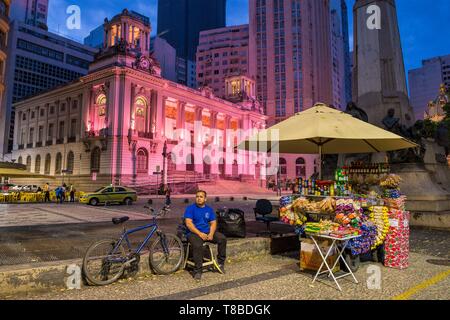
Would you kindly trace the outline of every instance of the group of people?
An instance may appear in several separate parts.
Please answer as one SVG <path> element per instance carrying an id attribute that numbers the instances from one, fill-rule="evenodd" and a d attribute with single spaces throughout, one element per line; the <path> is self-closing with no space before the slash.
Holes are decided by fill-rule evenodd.
<path id="1" fill-rule="evenodd" d="M 64 183 L 63 185 L 59 186 L 55 189 L 56 198 L 58 203 L 62 203 L 65 202 L 66 197 L 66 193 L 69 192 L 69 201 L 71 202 L 75 202 L 75 188 L 72 183 L 68 186 Z M 44 193 L 44 202 L 51 202 L 50 195 L 50 188 L 49 183 L 46 183 L 43 187 L 42 189 Z"/>
<path id="2" fill-rule="evenodd" d="M 279 189 L 288 191 L 289 190 L 295 191 L 294 190 L 294 189 L 296 185 L 295 181 L 290 179 L 284 180 L 286 179 L 281 179 L 283 180 L 279 180 L 279 185 L 280 183 Z M 267 182 L 267 189 L 275 191 L 278 189 L 277 183 L 275 179 L 268 179 Z"/>

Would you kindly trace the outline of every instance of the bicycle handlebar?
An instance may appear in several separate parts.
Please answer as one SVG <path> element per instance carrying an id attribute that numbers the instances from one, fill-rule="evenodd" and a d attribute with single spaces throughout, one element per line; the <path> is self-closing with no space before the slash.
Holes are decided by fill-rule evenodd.
<path id="1" fill-rule="evenodd" d="M 152 207 L 150 207 L 146 205 L 143 207 L 150 210 L 150 215 L 152 215 L 154 217 L 163 216 L 168 212 L 171 210 L 166 206 L 163 207 L 159 212 L 155 214 L 155 209 Z"/>

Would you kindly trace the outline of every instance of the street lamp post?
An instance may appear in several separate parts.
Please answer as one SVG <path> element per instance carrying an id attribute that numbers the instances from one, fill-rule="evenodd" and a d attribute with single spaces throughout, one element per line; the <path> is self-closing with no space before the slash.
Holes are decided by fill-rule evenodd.
<path id="1" fill-rule="evenodd" d="M 163 148 L 163 154 L 162 152 L 163 160 L 163 169 L 162 176 L 163 192 L 166 188 L 167 184 L 167 176 L 166 167 L 167 149 L 167 140 L 165 140 Z"/>

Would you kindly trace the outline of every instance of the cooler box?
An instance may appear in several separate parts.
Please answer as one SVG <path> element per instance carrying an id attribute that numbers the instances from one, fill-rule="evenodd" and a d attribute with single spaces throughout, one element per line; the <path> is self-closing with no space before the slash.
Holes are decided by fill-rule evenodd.
<path id="1" fill-rule="evenodd" d="M 314 243 L 311 239 L 302 239 L 301 243 L 300 260 L 300 270 L 308 270 L 317 271 L 322 263 L 323 261 Z M 318 239 L 318 243 L 322 250 L 324 256 L 331 246 L 331 242 L 327 240 L 319 241 Z M 336 261 L 338 254 L 334 248 L 330 255 L 327 259 L 327 262 L 330 268 L 331 268 Z M 333 270 L 333 272 L 338 272 L 340 269 L 339 262 Z M 327 271 L 325 264 L 322 268 L 322 271 Z"/>

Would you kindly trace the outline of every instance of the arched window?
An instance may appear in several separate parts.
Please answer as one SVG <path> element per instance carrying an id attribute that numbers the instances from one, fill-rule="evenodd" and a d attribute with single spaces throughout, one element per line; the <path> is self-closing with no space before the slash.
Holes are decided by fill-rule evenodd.
<path id="1" fill-rule="evenodd" d="M 142 148 L 137 151 L 137 172 L 140 173 L 148 173 L 148 152 L 144 149 Z"/>
<path id="2" fill-rule="evenodd" d="M 146 124 L 147 103 L 144 97 L 138 97 L 135 102 L 135 129 L 139 132 L 144 132 L 146 131 L 145 122 Z"/>
<path id="3" fill-rule="evenodd" d="M 100 170 L 100 165 L 101 151 L 99 147 L 95 147 L 92 152 L 91 155 L 91 172 L 99 172 Z"/>
<path id="4" fill-rule="evenodd" d="M 51 155 L 49 154 L 47 154 L 45 160 L 45 164 L 44 173 L 48 175 L 49 173 L 50 175 L 51 159 Z"/>
<path id="5" fill-rule="evenodd" d="M 306 177 L 306 164 L 304 158 L 297 158 L 296 161 L 296 177 Z"/>
<path id="6" fill-rule="evenodd" d="M 74 153 L 71 151 L 70 151 L 67 156 L 67 162 L 66 169 L 68 172 L 68 174 L 73 174 L 74 164 Z"/>
<path id="7" fill-rule="evenodd" d="M 27 156 L 26 163 L 26 167 L 27 171 L 31 171 L 31 156 Z"/>
<path id="8" fill-rule="evenodd" d="M 23 164 L 23 161 L 22 156 L 19 156 L 18 160 L 18 164 Z"/>
<path id="9" fill-rule="evenodd" d="M 281 175 L 286 175 L 287 173 L 287 163 L 285 158 L 279 158 L 279 162 L 280 172 Z"/>
<path id="10" fill-rule="evenodd" d="M 194 156 L 191 154 L 189 154 L 186 159 L 186 171 L 193 171 L 191 172 L 195 171 Z"/>
<path id="11" fill-rule="evenodd" d="M 61 174 L 62 164 L 62 155 L 61 153 L 57 153 L 55 163 L 55 174 Z"/>
<path id="12" fill-rule="evenodd" d="M 41 163 L 41 156 L 39 155 L 36 156 L 35 165 L 35 173 L 39 173 L 38 174 L 40 173 Z"/>
<path id="13" fill-rule="evenodd" d="M 107 99 L 105 94 L 103 93 L 102 93 L 98 95 L 96 99 L 96 103 L 98 107 L 98 115 L 101 116 L 105 116 L 106 112 L 106 107 Z"/>

